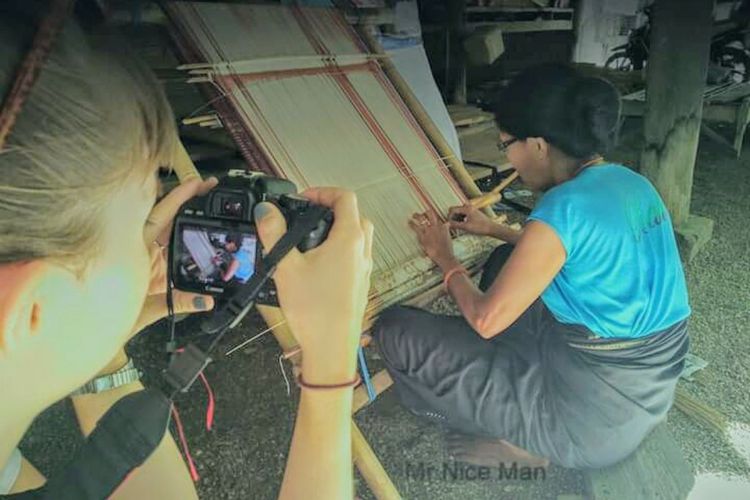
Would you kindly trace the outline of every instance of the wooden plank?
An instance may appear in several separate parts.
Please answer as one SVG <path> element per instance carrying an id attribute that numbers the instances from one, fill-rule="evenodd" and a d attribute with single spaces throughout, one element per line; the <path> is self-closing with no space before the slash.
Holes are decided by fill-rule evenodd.
<path id="1" fill-rule="evenodd" d="M 388 372 L 384 369 L 371 377 L 371 381 L 377 395 L 381 394 L 386 390 L 393 385 L 393 381 Z M 370 403 L 369 396 L 364 385 L 360 385 L 354 392 L 352 413 L 355 414 Z"/>
<path id="2" fill-rule="evenodd" d="M 457 128 L 457 133 L 459 140 L 468 136 L 484 132 L 491 130 L 496 127 L 496 125 L 493 120 L 473 125 L 460 127 Z"/>
<path id="3" fill-rule="evenodd" d="M 447 109 L 454 126 L 461 127 L 478 124 L 486 122 L 491 122 L 494 118 L 493 114 L 482 110 L 476 106 L 452 104 L 447 106 Z"/>
<path id="4" fill-rule="evenodd" d="M 621 462 L 613 466 L 601 469 L 584 471 L 584 475 L 589 496 L 593 500 L 651 499 L 668 500 L 684 500 L 694 485 L 693 471 L 684 458 L 681 450 L 668 431 L 664 422 L 654 429 L 633 454 Z"/>
<path id="5" fill-rule="evenodd" d="M 466 13 L 564 13 L 573 14 L 575 9 L 569 8 L 527 7 L 514 7 L 492 6 L 475 6 L 466 8 Z"/>
<path id="6" fill-rule="evenodd" d="M 744 99 L 750 95 L 750 82 L 735 82 L 718 94 L 711 96 L 706 96 L 706 99 L 713 103 L 728 103 Z"/>
<path id="7" fill-rule="evenodd" d="M 536 20 L 534 21 L 522 21 L 500 22 L 474 22 L 466 24 L 467 29 L 472 29 L 485 26 L 497 26 L 501 28 L 504 33 L 534 32 L 547 31 L 568 31 L 573 29 L 573 24 L 572 20 Z"/>
<path id="8" fill-rule="evenodd" d="M 714 121 L 726 123 L 735 123 L 737 115 L 737 110 L 738 106 L 735 104 L 704 104 L 703 109 L 702 118 L 707 121 Z M 621 112 L 623 116 L 644 116 L 646 111 L 646 103 L 638 100 L 622 100 L 622 105 Z"/>

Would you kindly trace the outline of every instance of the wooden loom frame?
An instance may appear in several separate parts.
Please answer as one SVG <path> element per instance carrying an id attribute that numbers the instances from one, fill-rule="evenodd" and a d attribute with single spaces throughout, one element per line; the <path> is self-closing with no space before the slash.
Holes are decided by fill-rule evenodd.
<path id="1" fill-rule="evenodd" d="M 366 43 L 370 53 L 378 56 L 378 63 L 416 121 L 448 167 L 457 183 L 468 197 L 477 198 L 482 194 L 463 164 L 455 155 L 435 124 L 387 56 L 375 38 L 369 34 L 366 28 L 359 33 Z M 401 497 L 389 476 L 354 420 L 352 420 L 352 453 L 354 462 L 373 494 L 380 500 L 400 499 Z M 300 351 L 297 342 L 280 309 L 267 306 L 259 306 L 258 311 L 272 331 L 285 356 L 297 369 L 301 361 Z M 180 147 L 174 168 L 181 182 L 200 176 L 184 148 Z M 405 301 L 410 305 L 425 306 L 443 294 L 442 285 L 439 283 Z M 371 377 L 377 396 L 389 388 L 394 383 L 385 369 Z M 369 397 L 364 386 L 360 385 L 354 392 L 352 415 L 370 403 Z M 245 147 L 243 154 L 257 165 L 266 163 L 264 158 Z M 475 274 L 481 267 L 481 260 L 475 260 L 468 264 L 470 273 Z M 369 330 L 373 318 L 366 318 L 364 330 Z M 232 136 L 242 135 L 244 131 L 228 130 Z M 486 207 L 485 212 L 494 217 L 494 212 Z M 228 109 L 222 112 L 232 113 Z M 368 337 L 364 336 L 366 345 Z"/>

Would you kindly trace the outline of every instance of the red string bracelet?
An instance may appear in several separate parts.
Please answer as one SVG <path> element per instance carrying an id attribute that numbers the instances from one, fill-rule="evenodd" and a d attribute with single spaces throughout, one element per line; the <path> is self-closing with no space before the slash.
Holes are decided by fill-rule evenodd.
<path id="1" fill-rule="evenodd" d="M 301 372 L 296 379 L 298 386 L 304 389 L 315 390 L 331 390 L 340 389 L 351 388 L 355 387 L 360 384 L 361 380 L 360 376 L 358 375 L 352 381 L 336 384 L 311 384 L 304 381 Z"/>
<path id="2" fill-rule="evenodd" d="M 449 291 L 448 287 L 449 281 L 454 275 L 459 273 L 464 275 L 469 276 L 468 272 L 463 266 L 459 265 L 449 270 L 445 275 L 443 281 L 443 286 L 446 291 Z"/>

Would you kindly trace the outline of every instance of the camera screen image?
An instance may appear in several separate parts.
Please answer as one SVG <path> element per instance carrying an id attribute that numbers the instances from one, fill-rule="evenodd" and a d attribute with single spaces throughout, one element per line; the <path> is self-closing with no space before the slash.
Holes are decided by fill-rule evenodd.
<path id="1" fill-rule="evenodd" d="M 211 285 L 223 288 L 233 284 L 244 284 L 252 277 L 255 272 L 258 241 L 255 234 L 228 231 L 216 228 L 184 226 L 180 240 L 181 248 L 176 257 L 178 261 L 177 271 L 184 282 L 205 286 Z"/>

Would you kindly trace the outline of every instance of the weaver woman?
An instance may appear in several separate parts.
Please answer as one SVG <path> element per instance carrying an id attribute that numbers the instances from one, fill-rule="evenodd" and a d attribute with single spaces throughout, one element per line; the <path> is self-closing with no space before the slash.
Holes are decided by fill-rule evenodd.
<path id="1" fill-rule="evenodd" d="M 508 85 L 493 103 L 500 134 L 500 145 L 526 185 L 543 193 L 521 232 L 496 224 L 472 207 L 453 207 L 445 224 L 433 213 L 415 214 L 410 222 L 426 254 L 445 272 L 445 286 L 460 310 L 461 316 L 445 316 L 400 306 L 384 312 L 374 330 L 385 362 L 402 402 L 414 412 L 441 422 L 455 431 L 448 443 L 456 459 L 488 465 L 507 459 L 582 468 L 608 466 L 626 457 L 665 416 L 671 404 L 688 347 L 687 322 L 690 312 L 684 276 L 669 214 L 650 181 L 623 166 L 605 161 L 602 156 L 615 140 L 619 116 L 619 93 L 603 80 L 579 76 L 573 69 L 555 65 L 528 69 Z M 496 237 L 509 243 L 498 247 L 486 261 L 478 288 L 452 254 L 449 228 Z"/>

